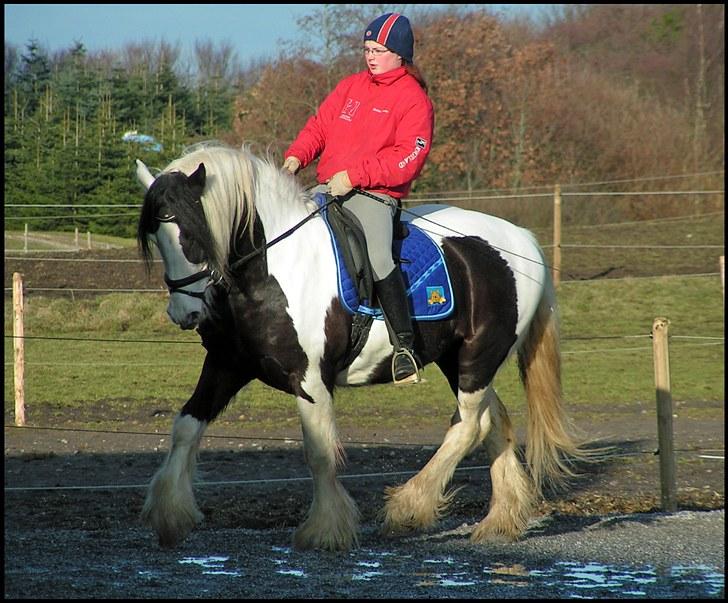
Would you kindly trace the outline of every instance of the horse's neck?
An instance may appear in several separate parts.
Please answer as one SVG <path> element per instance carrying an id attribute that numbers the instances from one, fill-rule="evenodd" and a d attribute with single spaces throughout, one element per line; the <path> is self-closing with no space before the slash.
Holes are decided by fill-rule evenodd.
<path id="1" fill-rule="evenodd" d="M 315 208 L 313 204 L 289 175 L 281 173 L 278 169 L 266 163 L 261 163 L 258 167 L 258 175 L 255 192 L 256 200 L 256 212 L 262 223 L 267 241 L 269 241 L 287 231 L 309 215 Z"/>

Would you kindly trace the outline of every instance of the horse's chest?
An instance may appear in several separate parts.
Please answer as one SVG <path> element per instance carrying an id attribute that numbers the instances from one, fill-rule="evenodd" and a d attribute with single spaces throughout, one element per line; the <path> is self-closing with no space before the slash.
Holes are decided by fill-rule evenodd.
<path id="1" fill-rule="evenodd" d="M 299 343 L 293 319 L 287 312 L 287 299 L 275 279 L 269 279 L 264 285 L 251 290 L 233 292 L 230 297 L 230 302 L 236 333 L 246 354 L 261 361 L 261 371 L 272 372 L 287 374 L 304 374 L 307 366 L 307 357 Z"/>

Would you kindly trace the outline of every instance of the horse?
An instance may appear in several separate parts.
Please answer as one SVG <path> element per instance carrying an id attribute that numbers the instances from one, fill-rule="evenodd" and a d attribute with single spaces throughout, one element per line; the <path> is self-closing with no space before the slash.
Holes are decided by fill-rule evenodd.
<path id="1" fill-rule="evenodd" d="M 394 350 L 384 321 L 374 319 L 363 347 L 352 357 L 351 334 L 356 315 L 343 306 L 337 280 L 337 259 L 320 207 L 294 177 L 275 166 L 270 157 L 259 158 L 247 148 L 207 143 L 190 148 L 155 176 L 137 159 L 137 176 L 146 189 L 137 231 L 140 253 L 149 268 L 154 244 L 162 256 L 169 295 L 167 314 L 182 329 L 196 328 L 207 351 L 196 388 L 173 421 L 170 450 L 150 484 L 140 517 L 156 532 L 161 547 L 177 546 L 203 519 L 192 491 L 196 458 L 204 430 L 246 384 L 256 379 L 295 397 L 302 427 L 305 459 L 313 479 L 313 498 L 304 520 L 293 533 L 294 548 L 346 551 L 359 545 L 360 512 L 336 475 L 345 462 L 332 405 L 335 387 L 391 382 L 389 364 Z M 457 403 L 442 444 L 418 474 L 399 486 L 386 488 L 380 520 L 383 536 L 430 528 L 443 516 L 454 495 L 447 487 L 460 460 L 482 444 L 490 457 L 491 497 L 487 515 L 473 528 L 470 538 L 473 543 L 513 541 L 523 537 L 543 486 L 563 484 L 575 475 L 575 463 L 588 457 L 589 450 L 578 440 L 562 400 L 558 318 L 555 290 L 541 249 L 532 233 L 498 217 L 445 205 L 427 205 L 404 211 L 403 222 L 426 231 L 441 251 L 450 276 L 454 306 L 448 318 L 415 321 L 415 351 L 423 366 L 434 362 L 446 378 Z M 492 385 L 499 367 L 515 354 L 527 399 L 526 471 L 518 457 L 513 429 L 505 407 Z"/>

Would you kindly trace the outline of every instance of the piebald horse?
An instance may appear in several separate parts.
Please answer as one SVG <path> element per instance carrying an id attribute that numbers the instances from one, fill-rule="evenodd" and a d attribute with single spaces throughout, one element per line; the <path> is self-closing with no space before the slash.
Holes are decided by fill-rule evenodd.
<path id="1" fill-rule="evenodd" d="M 347 550 L 358 545 L 360 513 L 336 475 L 345 458 L 335 423 L 332 401 L 336 386 L 369 384 L 391 380 L 390 365 L 393 349 L 384 321 L 374 320 L 364 347 L 350 360 L 353 315 L 341 303 L 337 281 L 337 267 L 329 233 L 318 207 L 294 177 L 247 150 L 209 144 L 196 146 L 154 176 L 137 160 L 137 176 L 147 188 L 138 226 L 139 251 L 148 264 L 154 244 L 162 256 L 169 292 L 168 315 L 181 329 L 197 328 L 207 352 L 195 391 L 174 420 L 169 453 L 150 484 L 141 518 L 156 531 L 162 547 L 178 544 L 203 518 L 192 491 L 196 458 L 204 430 L 246 384 L 255 379 L 295 396 L 302 424 L 305 458 L 313 478 L 313 499 L 306 518 L 293 535 L 296 549 Z M 590 455 L 575 439 L 562 403 L 558 325 L 555 293 L 542 251 L 531 233 L 497 217 L 438 204 L 408 210 L 404 219 L 426 231 L 442 250 L 451 280 L 454 308 L 448 318 L 415 322 L 415 351 L 424 365 L 434 362 L 444 374 L 458 402 L 442 445 L 419 473 L 400 486 L 386 489 L 382 529 L 385 534 L 430 527 L 443 515 L 453 495 L 445 490 L 460 460 L 483 443 L 489 455 L 492 490 L 489 511 L 470 534 L 473 542 L 517 540 L 525 531 L 543 483 L 560 482 L 572 475 L 573 462 Z M 491 385 L 499 368 L 515 353 L 527 397 L 528 422 L 525 471 L 516 453 L 516 441 L 506 409 Z"/>

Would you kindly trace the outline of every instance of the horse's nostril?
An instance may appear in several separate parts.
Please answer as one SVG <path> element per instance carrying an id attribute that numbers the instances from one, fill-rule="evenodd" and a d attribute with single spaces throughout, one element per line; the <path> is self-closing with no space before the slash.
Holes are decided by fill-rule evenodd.
<path id="1" fill-rule="evenodd" d="M 180 326 L 186 330 L 196 327 L 199 322 L 200 316 L 200 312 L 195 312 L 188 314 L 184 322 L 184 324 Z"/>

